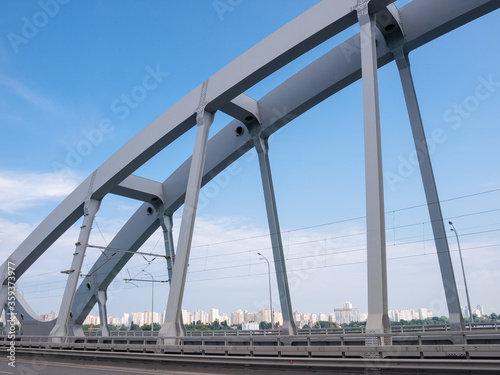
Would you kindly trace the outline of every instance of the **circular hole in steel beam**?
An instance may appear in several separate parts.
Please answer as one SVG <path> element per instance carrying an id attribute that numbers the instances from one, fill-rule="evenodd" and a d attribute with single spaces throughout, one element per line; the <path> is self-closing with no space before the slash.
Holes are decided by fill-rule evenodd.
<path id="1" fill-rule="evenodd" d="M 158 200 L 160 198 L 156 197 L 154 197 L 150 200 L 154 202 Z"/>
<path id="2" fill-rule="evenodd" d="M 21 320 L 24 320 L 24 316 L 25 315 L 21 314 L 20 315 Z"/>
<path id="3" fill-rule="evenodd" d="M 91 284 L 90 283 L 86 283 L 86 285 L 89 291 L 91 288 Z"/>
<path id="4" fill-rule="evenodd" d="M 152 207 L 148 207 L 147 210 L 148 215 L 151 215 L 153 212 L 153 208 Z"/>
<path id="5" fill-rule="evenodd" d="M 236 129 L 236 133 L 238 137 L 239 136 L 243 134 L 244 132 L 244 130 L 242 126 L 238 126 Z"/>
<path id="6" fill-rule="evenodd" d="M 255 118 L 254 117 L 250 115 L 246 117 L 245 116 L 245 121 L 248 121 L 246 122 L 251 121 Z"/>
<path id="7" fill-rule="evenodd" d="M 393 24 L 389 24 L 385 27 L 385 31 L 390 32 L 395 30 L 396 28 L 397 27 Z"/>

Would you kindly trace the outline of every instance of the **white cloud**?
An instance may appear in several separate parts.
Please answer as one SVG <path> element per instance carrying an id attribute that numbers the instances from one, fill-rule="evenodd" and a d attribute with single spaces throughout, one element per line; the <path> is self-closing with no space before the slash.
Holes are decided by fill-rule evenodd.
<path id="1" fill-rule="evenodd" d="M 38 93 L 32 89 L 22 83 L 11 78 L 6 76 L 0 75 L 0 85 L 1 85 L 9 89 L 10 92 L 26 101 L 31 107 L 35 107 L 46 112 L 57 114 L 64 113 L 65 111 L 63 107 L 62 107 L 56 102 L 47 98 L 47 95 L 43 95 Z"/>
<path id="2" fill-rule="evenodd" d="M 64 178 L 60 174 L 54 173 L 28 173 L 13 171 L 0 171 L 0 190 L 2 193 L 0 197 L 0 212 L 4 212 L 12 214 L 18 214 L 24 209 L 43 204 L 46 200 L 56 200 L 66 196 L 74 190 L 77 185 L 76 176 L 67 173 Z"/>
<path id="3" fill-rule="evenodd" d="M 6 259 L 14 250 L 27 236 L 33 229 L 31 225 L 24 223 L 14 223 L 8 220 L 0 218 L 0 261 Z"/>

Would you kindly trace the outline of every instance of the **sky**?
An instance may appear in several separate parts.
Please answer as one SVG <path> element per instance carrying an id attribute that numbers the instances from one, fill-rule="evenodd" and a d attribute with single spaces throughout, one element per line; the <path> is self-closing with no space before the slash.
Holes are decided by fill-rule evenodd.
<path id="1" fill-rule="evenodd" d="M 0 2 L 0 261 L 4 261 L 30 233 L 74 188 L 144 127 L 198 85 L 261 40 L 315 4 L 317 0 L 235 0 L 176 2 L 117 0 L 19 2 L 10 0 Z M 270 138 L 270 158 L 294 311 L 328 314 L 348 300 L 365 313 L 367 309 L 364 159 L 361 84 L 359 80 L 289 123 Z M 500 160 L 500 53 L 494 38 L 500 31 L 500 13 L 496 11 L 411 52 L 410 58 L 445 222 L 452 219 L 458 231 L 472 306 L 483 305 L 487 313 L 500 312 L 500 183 L 498 168 Z M 272 258 L 261 182 L 255 151 L 251 150 L 202 189 L 184 298 L 183 308 L 189 310 L 218 308 L 222 312 L 268 308 L 267 265 L 256 252 Z M 394 62 L 379 70 L 379 83 L 385 195 L 389 309 L 429 308 L 436 315 L 448 315 L 420 175 L 413 162 L 414 147 L 400 82 Z M 18 288 L 37 313 L 58 311 L 67 276 L 59 272 L 70 267 L 80 220 L 49 248 L 18 281 Z M 151 282 L 125 283 L 128 276 L 146 279 L 143 268 L 160 280 L 168 279 L 164 259 L 136 255 L 108 288 L 108 314 L 114 316 L 151 309 Z M 111 195 L 104 198 L 89 243 L 105 247 L 141 203 Z M 195 134 L 193 128 L 135 172 L 139 176 L 163 182 L 192 152 Z M 257 100 L 295 73 L 360 30 L 355 25 L 280 70 L 245 92 Z M 462 305 L 466 305 L 457 244 L 453 232 L 447 232 Z M 126 103 L 122 97 L 131 93 L 153 70 L 158 74 L 141 101 Z M 154 293 L 155 311 L 165 310 L 169 285 L 156 284 Z M 156 232 L 140 251 L 162 254 L 161 234 Z M 218 112 L 210 133 L 212 137 L 232 119 Z M 101 252 L 88 248 L 83 271 L 88 271 Z M 178 234 L 182 207 L 174 216 L 174 237 Z M 273 279 L 273 306 L 280 310 Z M 399 7 L 410 1 L 397 1 Z"/>

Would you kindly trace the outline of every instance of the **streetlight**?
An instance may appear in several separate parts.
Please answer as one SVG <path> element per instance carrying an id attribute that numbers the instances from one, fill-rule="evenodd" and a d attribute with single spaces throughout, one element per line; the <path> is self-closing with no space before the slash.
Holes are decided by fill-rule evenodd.
<path id="1" fill-rule="evenodd" d="M 464 281 L 465 288 L 467 300 L 469 311 L 471 322 L 470 326 L 470 330 L 472 330 L 473 319 L 472 308 L 470 302 L 469 294 L 467 285 L 465 272 L 464 267 L 461 250 L 458 234 L 455 227 L 454 226 L 452 221 L 448 221 L 451 226 L 450 230 L 454 232 L 456 237 L 460 258 Z"/>
<path id="2" fill-rule="evenodd" d="M 270 264 L 268 260 L 265 256 L 258 252 L 257 254 L 261 256 L 260 260 L 264 259 L 267 263 L 268 267 L 269 283 L 269 287 L 270 303 L 271 321 L 272 325 L 272 329 L 274 329 L 274 318 L 272 301 L 271 284 L 271 279 Z"/>
<path id="3" fill-rule="evenodd" d="M 153 275 L 147 271 L 143 269 L 142 271 L 146 274 L 150 276 L 152 280 L 151 284 L 152 286 L 152 301 L 151 320 L 151 336 L 153 336 L 154 326 L 153 315 L 154 315 L 153 311 L 154 305 L 154 285 L 155 281 Z"/>

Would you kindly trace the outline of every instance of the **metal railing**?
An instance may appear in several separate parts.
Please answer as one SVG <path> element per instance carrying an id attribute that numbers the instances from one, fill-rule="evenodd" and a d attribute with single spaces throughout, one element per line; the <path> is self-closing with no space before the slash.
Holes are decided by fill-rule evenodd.
<path id="1" fill-rule="evenodd" d="M 282 336 L 281 330 L 275 329 L 273 330 L 219 330 L 215 331 L 209 330 L 187 331 L 185 336 L 192 337 L 239 336 Z M 325 334 L 365 334 L 365 327 L 323 328 L 298 329 L 298 335 Z M 392 332 L 421 332 L 450 331 L 450 324 L 439 324 L 437 325 L 404 325 L 391 327 Z M 151 337 L 151 331 L 110 331 L 111 336 L 118 336 Z M 489 329 L 500 330 L 500 322 L 492 322 L 490 323 L 473 323 L 472 327 L 472 331 Z M 86 331 L 84 335 L 91 336 L 101 336 L 101 331 Z M 470 330 L 470 324 L 466 323 L 466 330 Z M 152 335 L 157 336 L 158 331 L 154 331 Z"/>

